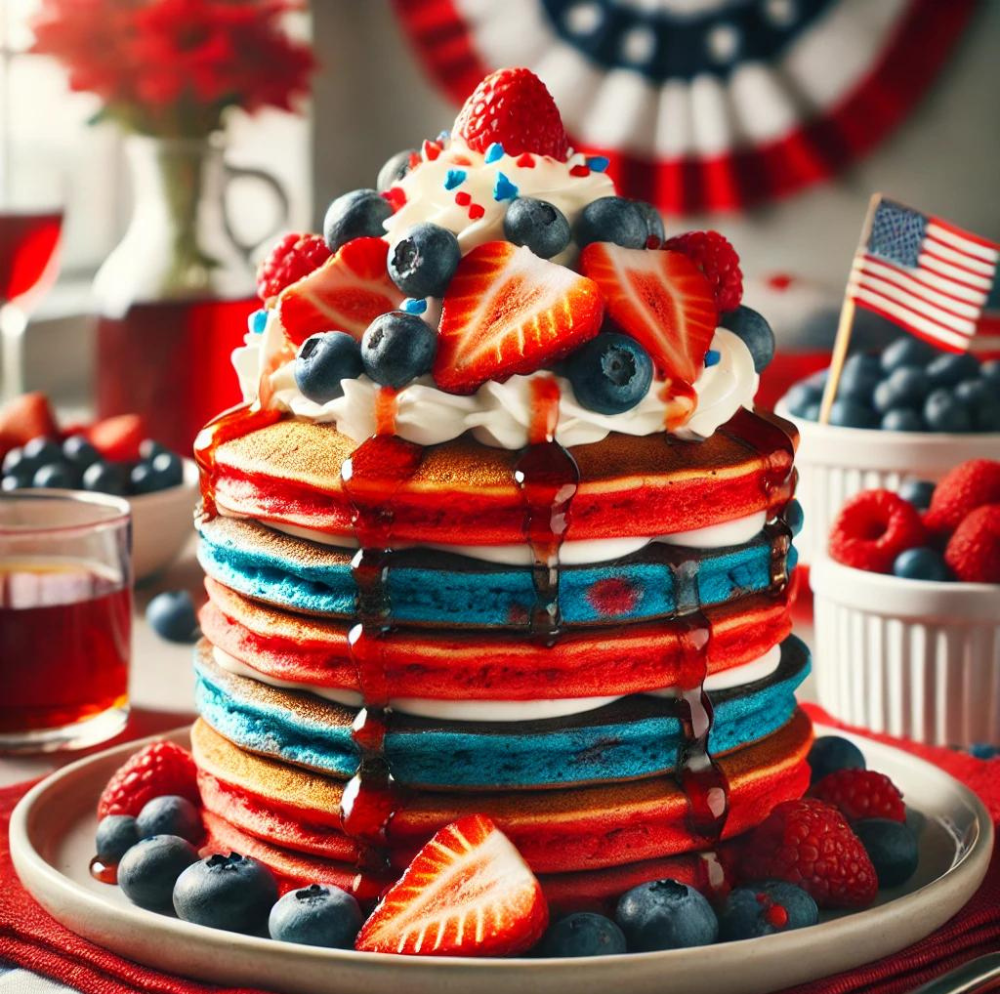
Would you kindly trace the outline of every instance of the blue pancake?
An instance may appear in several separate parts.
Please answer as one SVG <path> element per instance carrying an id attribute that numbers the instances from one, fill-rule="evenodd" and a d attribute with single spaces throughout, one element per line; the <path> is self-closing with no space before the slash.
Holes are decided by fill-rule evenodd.
<path id="1" fill-rule="evenodd" d="M 654 543 L 629 556 L 596 565 L 563 566 L 560 571 L 560 606 L 564 623 L 571 626 L 629 622 L 666 617 L 695 608 L 723 604 L 741 596 L 770 589 L 779 536 L 763 531 L 748 543 L 724 548 L 696 550 Z M 354 616 L 357 592 L 350 567 L 353 552 L 288 536 L 251 521 L 220 517 L 201 523 L 200 563 L 210 577 L 247 597 L 303 613 L 341 617 Z M 395 623 L 487 627 L 522 627 L 536 599 L 531 568 L 490 563 L 424 548 L 396 552 L 387 579 Z M 786 567 L 791 572 L 797 560 L 795 549 L 789 548 Z"/>
<path id="2" fill-rule="evenodd" d="M 514 723 L 441 721 L 394 714 L 384 746 L 396 780 L 414 787 L 471 790 L 548 788 L 632 780 L 673 771 L 683 739 L 676 701 L 636 695 L 580 715 Z M 358 753 L 350 732 L 357 711 L 302 692 L 279 689 L 222 670 L 213 659 L 211 646 L 203 641 L 196 652 L 196 702 L 200 714 L 219 734 L 242 748 L 346 780 L 357 770 Z M 790 720 L 795 709 L 794 691 L 810 671 L 809 651 L 800 640 L 791 635 L 782 645 L 779 669 L 763 680 L 711 694 L 716 716 L 708 747 L 713 754 L 723 754 L 766 737 Z"/>

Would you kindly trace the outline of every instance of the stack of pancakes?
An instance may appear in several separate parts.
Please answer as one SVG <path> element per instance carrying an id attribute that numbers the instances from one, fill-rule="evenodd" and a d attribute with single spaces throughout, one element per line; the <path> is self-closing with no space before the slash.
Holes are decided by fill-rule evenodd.
<path id="1" fill-rule="evenodd" d="M 329 425 L 288 418 L 240 425 L 238 413 L 207 429 L 200 446 L 205 506 L 199 525 L 208 596 L 196 662 L 199 713 L 192 738 L 212 842 L 262 859 L 287 882 L 331 882 L 373 899 L 435 831 L 465 812 L 487 813 L 517 845 L 557 907 L 595 906 L 644 880 L 666 876 L 709 886 L 721 843 L 761 822 L 775 804 L 805 792 L 811 730 L 793 695 L 809 668 L 808 650 L 790 634 L 789 604 L 795 555 L 783 517 L 794 486 L 792 428 L 775 418 L 742 410 L 705 442 L 611 434 L 602 441 L 568 450 L 580 471 L 555 572 L 557 625 L 542 638 L 536 629 L 540 574 L 527 538 L 525 495 L 516 478 L 519 454 L 462 438 L 421 451 L 418 465 L 384 493 L 393 539 L 379 561 L 386 609 L 378 655 L 388 703 L 380 757 L 395 783 L 379 866 L 371 861 L 371 839 L 351 837 L 340 816 L 346 786 L 359 772 L 358 713 L 369 704 L 350 638 L 358 619 L 356 512 L 341 473 L 357 444 Z M 712 784 L 728 796 L 711 829 L 692 815 L 702 799 L 691 797 L 697 763 L 712 765 Z M 709 731 L 699 730 L 691 704 L 703 685 L 715 714 Z"/>

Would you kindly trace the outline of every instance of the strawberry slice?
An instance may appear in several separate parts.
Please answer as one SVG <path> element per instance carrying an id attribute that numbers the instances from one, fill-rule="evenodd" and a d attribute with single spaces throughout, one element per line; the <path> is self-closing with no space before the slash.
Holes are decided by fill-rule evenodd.
<path id="1" fill-rule="evenodd" d="M 690 259 L 676 251 L 623 248 L 611 243 L 600 242 L 587 245 L 581 254 L 580 267 L 582 272 L 597 283 L 605 297 L 608 314 L 621 329 L 635 338 L 647 349 L 657 367 L 658 375 L 674 384 L 692 385 L 702 370 L 705 354 L 714 336 L 718 317 L 712 289 L 705 277 Z"/>
<path id="2" fill-rule="evenodd" d="M 124 414 L 102 419 L 83 429 L 82 433 L 105 459 L 112 461 L 133 461 L 139 459 L 139 444 L 149 436 L 144 421 L 140 414 Z"/>
<path id="3" fill-rule="evenodd" d="M 320 267 L 283 290 L 278 297 L 278 310 L 287 336 L 297 346 L 316 333 L 333 330 L 346 331 L 359 340 L 374 317 L 397 308 L 405 297 L 389 277 L 386 266 L 388 243 L 377 237 L 360 237 L 346 243 Z"/>
<path id="4" fill-rule="evenodd" d="M 458 956 L 504 956 L 526 951 L 538 941 L 548 924 L 548 909 L 540 885 L 515 847 L 488 817 L 476 814 L 464 817 L 439 831 L 414 859 L 401 878 L 387 892 L 358 935 L 355 946 L 357 950 L 417 955 Z"/>
<path id="5" fill-rule="evenodd" d="M 512 375 L 531 373 L 562 357 L 598 333 L 604 313 L 599 287 L 591 280 L 564 267 L 539 258 L 528 249 L 501 240 L 480 245 L 463 257 L 444 297 L 433 376 L 439 388 L 457 394 L 471 393 L 488 380 L 503 380 Z"/>
<path id="6" fill-rule="evenodd" d="M 7 403 L 0 411 L 0 432 L 5 444 L 11 447 L 23 445 L 35 437 L 57 438 L 60 434 L 51 405 L 45 394 L 38 392 L 21 395 Z"/>

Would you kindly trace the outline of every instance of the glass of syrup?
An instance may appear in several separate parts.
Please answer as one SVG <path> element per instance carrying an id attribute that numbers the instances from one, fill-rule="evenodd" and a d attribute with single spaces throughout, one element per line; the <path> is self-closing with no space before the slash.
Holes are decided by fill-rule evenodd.
<path id="1" fill-rule="evenodd" d="M 118 734 L 127 720 L 132 604 L 130 505 L 124 500 L 100 494 L 54 490 L 33 490 L 0 494 L 0 751 L 42 751 L 89 746 Z"/>

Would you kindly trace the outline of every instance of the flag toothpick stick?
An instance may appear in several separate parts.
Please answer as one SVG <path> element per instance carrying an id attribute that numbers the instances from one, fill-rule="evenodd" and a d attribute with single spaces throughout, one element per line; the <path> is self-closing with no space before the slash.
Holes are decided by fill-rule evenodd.
<path id="1" fill-rule="evenodd" d="M 828 424 L 831 411 L 837 392 L 844 365 L 848 355 L 854 321 L 855 309 L 854 301 L 845 295 L 842 305 L 827 381 L 822 398 L 819 416 L 819 423 Z"/>

